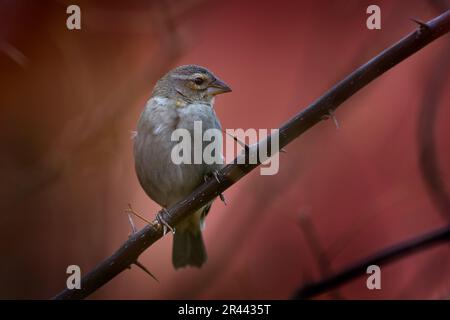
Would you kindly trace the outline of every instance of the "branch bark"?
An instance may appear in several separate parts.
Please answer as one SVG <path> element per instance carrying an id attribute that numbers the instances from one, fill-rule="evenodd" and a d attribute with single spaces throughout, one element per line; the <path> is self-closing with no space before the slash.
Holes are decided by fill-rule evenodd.
<path id="1" fill-rule="evenodd" d="M 285 123 L 279 130 L 279 141 L 280 149 L 322 120 L 341 105 L 347 99 L 376 78 L 450 30 L 450 9 L 427 23 L 427 27 L 420 27 L 380 54 L 356 70 L 328 91 L 321 97 Z M 132 235 L 114 254 L 102 262 L 81 279 L 81 290 L 64 290 L 55 297 L 55 299 L 83 299 L 112 279 L 135 262 L 142 252 L 163 236 L 162 226 L 156 220 L 138 232 Z M 189 196 L 170 208 L 165 212 L 160 212 L 164 220 L 171 225 L 175 225 L 190 214 L 201 207 L 227 189 L 260 164 L 237 164 L 236 160 L 222 169 L 220 183 L 214 179 L 210 179 L 200 186 Z M 267 137 L 270 143 L 271 136 Z"/>
<path id="2" fill-rule="evenodd" d="M 395 261 L 405 256 L 425 249 L 431 246 L 450 241 L 450 225 L 443 228 L 417 237 L 385 249 L 377 254 L 362 260 L 331 276 L 315 283 L 304 286 L 298 290 L 294 296 L 294 299 L 307 299 L 337 287 L 350 281 L 359 276 L 365 274 L 368 266 L 373 265 L 380 265 Z"/>

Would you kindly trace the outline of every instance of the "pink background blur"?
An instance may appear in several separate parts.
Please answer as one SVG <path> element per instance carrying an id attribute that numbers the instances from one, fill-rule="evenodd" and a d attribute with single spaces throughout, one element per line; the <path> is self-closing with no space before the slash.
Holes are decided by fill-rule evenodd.
<path id="1" fill-rule="evenodd" d="M 373 1 L 75 1 L 20 1 L 0 2 L 0 141 L 1 205 L 0 228 L 0 298 L 49 298 L 65 287 L 67 265 L 78 264 L 85 273 L 116 250 L 131 232 L 125 210 L 128 203 L 151 219 L 160 208 L 144 194 L 135 175 L 130 134 L 156 80 L 173 67 L 182 64 L 199 64 L 207 67 L 232 86 L 234 92 L 217 98 L 216 111 L 224 128 L 275 128 L 313 101 L 344 76 L 414 29 L 411 16 L 426 21 L 441 13 L 436 1 L 375 1 L 382 9 L 382 29 L 373 31 L 366 29 L 366 9 Z M 260 176 L 257 169 L 224 193 L 229 206 L 216 201 L 208 217 L 205 237 L 209 258 L 204 268 L 175 271 L 171 264 L 171 234 L 144 252 L 140 259 L 161 281 L 157 283 L 136 267 L 125 271 L 90 297 L 97 299 L 167 299 L 179 298 L 288 299 L 298 287 L 407 238 L 446 224 L 430 196 L 419 167 L 418 121 L 427 88 L 437 74 L 447 71 L 449 37 L 437 40 L 376 80 L 349 100 L 336 112 L 341 127 L 337 131 L 331 121 L 324 121 L 293 142 L 281 156 L 280 172 L 273 176 Z M 450 298 L 450 258 L 448 245 L 442 245 L 382 267 L 382 291 L 368 291 L 363 276 L 320 298 L 365 299 L 426 298 Z M 450 181 L 450 83 L 447 77 L 440 93 L 435 135 L 442 181 Z M 68 31 L 65 26 L 67 5 L 77 3 L 82 9 L 82 31 Z M 319 262 L 323 255 L 330 265 Z M 304 234 L 314 232 L 315 240 Z"/>

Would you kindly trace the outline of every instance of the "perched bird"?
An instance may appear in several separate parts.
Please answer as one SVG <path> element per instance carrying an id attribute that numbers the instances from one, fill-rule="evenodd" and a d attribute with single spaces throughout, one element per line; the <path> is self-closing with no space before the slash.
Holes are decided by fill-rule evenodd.
<path id="1" fill-rule="evenodd" d="M 151 97 L 147 103 L 140 117 L 134 142 L 135 169 L 140 183 L 148 196 L 164 208 L 168 208 L 189 194 L 204 181 L 206 176 L 213 174 L 224 165 L 219 163 L 207 164 L 203 162 L 199 164 L 174 164 L 171 157 L 172 149 L 179 142 L 171 140 L 172 131 L 181 127 L 190 131 L 193 140 L 194 121 L 202 121 L 202 131 L 212 128 L 222 130 L 214 110 L 214 97 L 219 94 L 232 91 L 229 86 L 204 67 L 193 65 L 186 65 L 175 68 L 162 77 L 155 85 Z M 203 221 L 210 208 L 211 202 L 177 225 L 176 224 L 173 242 L 172 260 L 175 268 L 190 266 L 201 267 L 207 258 L 201 231 Z M 202 143 L 203 149 L 207 145 Z"/>

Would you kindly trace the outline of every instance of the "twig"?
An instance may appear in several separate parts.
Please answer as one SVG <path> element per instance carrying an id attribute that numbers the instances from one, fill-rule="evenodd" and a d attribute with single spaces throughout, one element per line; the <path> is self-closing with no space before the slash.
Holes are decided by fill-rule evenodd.
<path id="1" fill-rule="evenodd" d="M 330 261 L 320 241 L 320 239 L 316 229 L 308 214 L 305 210 L 302 210 L 299 217 L 299 225 L 303 232 L 304 237 L 305 237 L 318 265 L 320 273 L 323 278 L 327 277 L 333 273 L 330 266 Z M 340 299 L 341 297 L 338 291 L 333 291 L 335 292 L 331 292 L 333 299 Z"/>
<path id="2" fill-rule="evenodd" d="M 298 299 L 306 299 L 327 291 L 348 282 L 357 277 L 365 274 L 367 267 L 371 265 L 380 265 L 395 261 L 405 256 L 425 249 L 431 246 L 450 241 L 450 226 L 445 227 L 440 229 L 411 239 L 383 250 L 377 254 L 362 260 L 329 277 L 314 283 L 304 286 L 297 291 L 293 298 Z"/>
<path id="3" fill-rule="evenodd" d="M 307 241 L 310 248 L 315 256 L 319 266 L 320 272 L 322 277 L 325 277 L 331 274 L 330 263 L 322 246 L 318 235 L 314 225 L 310 219 L 309 215 L 305 211 L 301 211 L 299 218 L 298 223 Z"/>
<path id="4" fill-rule="evenodd" d="M 279 145 L 281 149 L 319 122 L 323 116 L 336 109 L 346 100 L 369 83 L 434 40 L 450 31 L 450 10 L 428 22 L 429 29 L 426 33 L 416 30 L 356 70 L 305 109 L 286 122 L 279 130 Z M 142 252 L 163 236 L 162 226 L 155 221 L 130 237 L 114 254 L 102 262 L 90 272 L 81 279 L 81 289 L 77 290 L 66 289 L 57 295 L 54 299 L 79 299 L 84 298 L 108 282 L 124 270 L 137 259 Z M 259 165 L 250 163 L 240 164 L 237 160 L 221 169 L 221 183 L 214 179 L 210 179 L 198 187 L 193 193 L 170 208 L 165 212 L 160 212 L 165 221 L 173 226 L 209 202 Z M 271 135 L 266 142 L 270 145 Z M 278 150 L 271 150 L 271 156 Z"/>

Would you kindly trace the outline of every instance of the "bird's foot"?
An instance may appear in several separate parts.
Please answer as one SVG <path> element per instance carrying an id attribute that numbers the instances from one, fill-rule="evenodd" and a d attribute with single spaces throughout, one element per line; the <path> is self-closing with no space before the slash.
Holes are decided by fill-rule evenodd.
<path id="1" fill-rule="evenodd" d="M 214 170 L 214 171 L 208 173 L 204 175 L 204 181 L 206 182 L 208 179 L 213 178 L 219 183 L 221 183 L 221 179 L 222 180 L 224 179 L 224 175 L 218 170 Z"/>
<path id="2" fill-rule="evenodd" d="M 213 176 L 219 184 L 220 183 L 222 182 L 220 181 L 224 179 L 224 175 L 218 170 L 214 170 L 212 173 Z"/>
<path id="3" fill-rule="evenodd" d="M 174 228 L 171 226 L 169 224 L 162 216 L 161 212 L 159 212 L 156 216 L 156 218 L 161 225 L 162 225 L 163 229 L 163 234 L 164 236 L 167 232 L 167 228 L 168 229 L 173 233 L 171 234 L 175 234 L 175 228 Z M 162 211 L 167 214 L 169 214 L 168 210 L 165 208 L 163 208 Z"/>

